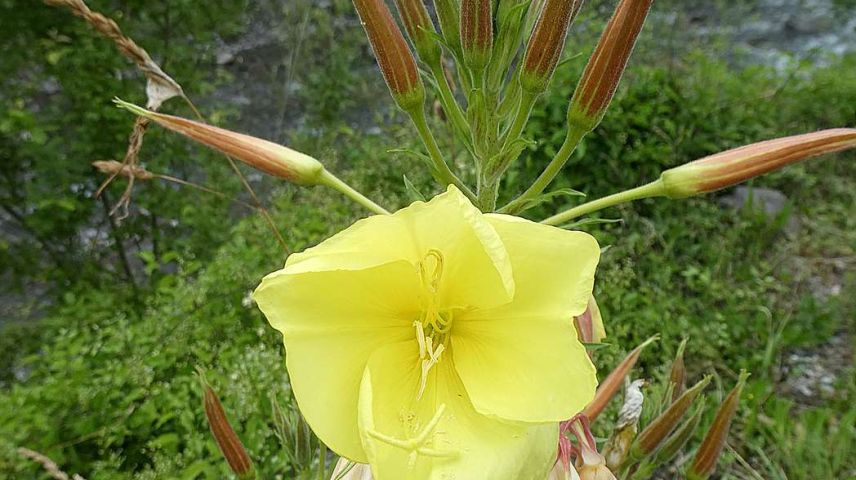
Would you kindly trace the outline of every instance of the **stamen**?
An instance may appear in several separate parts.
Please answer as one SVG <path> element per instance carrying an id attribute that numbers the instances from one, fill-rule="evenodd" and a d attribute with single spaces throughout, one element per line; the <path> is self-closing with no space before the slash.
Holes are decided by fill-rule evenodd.
<path id="1" fill-rule="evenodd" d="M 417 339 L 419 347 L 419 355 L 420 359 L 424 359 L 426 355 L 426 347 L 424 329 L 422 323 L 418 321 L 414 321 L 413 325 L 416 329 L 417 335 Z"/>
<path id="2" fill-rule="evenodd" d="M 428 359 L 423 359 L 420 366 L 421 370 L 420 387 L 417 396 L 417 400 L 420 400 L 424 392 L 426 386 L 428 373 L 432 367 L 438 363 L 440 359 L 440 355 L 444 352 L 445 348 L 443 344 L 438 345 L 436 349 L 433 348 L 433 337 L 426 337 L 427 345 Z"/>
<path id="3" fill-rule="evenodd" d="M 412 470 L 414 468 L 419 455 L 436 458 L 454 458 L 458 456 L 459 452 L 451 450 L 442 450 L 433 448 L 427 445 L 432 438 L 433 433 L 443 416 L 446 406 L 445 404 L 441 404 L 430 421 L 426 425 L 416 436 L 406 440 L 399 439 L 379 432 L 372 429 L 367 430 L 367 434 L 373 438 L 394 447 L 399 448 L 408 452 L 408 468 Z"/>

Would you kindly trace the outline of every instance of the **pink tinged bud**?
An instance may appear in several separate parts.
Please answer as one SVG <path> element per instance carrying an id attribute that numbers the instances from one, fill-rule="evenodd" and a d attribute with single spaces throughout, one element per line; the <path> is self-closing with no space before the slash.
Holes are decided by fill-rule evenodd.
<path id="1" fill-rule="evenodd" d="M 593 422 L 624 384 L 624 379 L 628 374 L 638 359 L 643 349 L 659 337 L 655 336 L 650 338 L 637 347 L 627 355 L 617 367 L 600 384 L 591 403 L 581 413 Z"/>
<path id="2" fill-rule="evenodd" d="M 390 11 L 383 0 L 353 0 L 356 9 L 366 32 L 381 71 L 394 99 L 399 106 L 406 111 L 421 107 L 424 101 L 424 88 L 418 73 L 416 62 L 400 30 L 394 20 Z"/>
<path id="3" fill-rule="evenodd" d="M 583 314 L 574 318 L 575 326 L 580 340 L 585 343 L 600 343 L 606 335 L 601 313 L 594 297 L 591 295 L 587 308 Z"/>
<path id="4" fill-rule="evenodd" d="M 742 371 L 737 384 L 725 399 L 716 414 L 712 425 L 705 437 L 687 474 L 689 480 L 706 480 L 713 472 L 725 445 L 731 424 L 738 408 L 742 390 L 749 376 L 748 372 Z"/>
<path id="5" fill-rule="evenodd" d="M 441 53 L 440 46 L 435 39 L 436 30 L 423 1 L 421 0 L 395 0 L 395 3 L 407 33 L 417 52 L 420 58 L 429 63 L 435 62 L 439 61 Z"/>
<path id="6" fill-rule="evenodd" d="M 710 382 L 711 377 L 706 377 L 683 394 L 660 415 L 645 428 L 638 436 L 636 445 L 634 448 L 633 457 L 640 458 L 646 456 L 655 450 L 666 438 L 673 430 L 687 411 L 693 404 L 701 392 Z"/>
<path id="7" fill-rule="evenodd" d="M 546 90 L 550 80 L 554 73 L 563 52 L 568 30 L 583 4 L 583 0 L 547 0 L 543 6 L 527 45 L 520 78 L 521 85 L 527 92 L 539 94 Z"/>
<path id="8" fill-rule="evenodd" d="M 323 165 L 314 158 L 275 143 L 183 118 L 153 112 L 115 98 L 116 105 L 138 115 L 149 119 L 170 130 L 174 131 L 271 175 L 288 180 L 299 185 L 314 185 L 319 183 L 325 171 Z"/>
<path id="9" fill-rule="evenodd" d="M 579 415 L 569 424 L 570 430 L 578 438 L 579 452 L 576 464 L 576 469 L 581 480 L 615 480 L 616 478 L 606 465 L 604 457 L 598 452 L 595 440 L 590 430 L 588 419 L 583 415 Z"/>
<path id="10" fill-rule="evenodd" d="M 563 463 L 562 461 L 557 461 L 548 475 L 547 480 L 579 480 L 580 477 L 573 465 Z"/>
<path id="11" fill-rule="evenodd" d="M 653 0 L 622 0 L 607 25 L 588 63 L 572 98 L 568 115 L 570 125 L 587 131 L 592 129 L 600 122 L 616 91 L 639 34 L 645 21 Z"/>
<path id="12" fill-rule="evenodd" d="M 741 183 L 750 179 L 797 162 L 821 155 L 842 151 L 856 147 L 856 129 L 842 128 L 776 139 L 753 144 L 719 153 L 666 171 L 661 174 L 661 181 L 665 189 L 665 195 L 671 198 L 682 198 L 714 191 Z"/>
<path id="13" fill-rule="evenodd" d="M 367 464 L 356 463 L 340 457 L 333 471 L 330 480 L 373 480 L 370 466 Z"/>
<path id="14" fill-rule="evenodd" d="M 204 378 L 200 375 L 203 388 L 203 404 L 206 417 L 211 431 L 219 448 L 233 473 L 241 480 L 255 478 L 253 464 L 239 438 L 229 423 L 225 412 L 216 393 Z"/>
<path id="15" fill-rule="evenodd" d="M 462 48 L 465 61 L 468 67 L 474 71 L 481 71 L 486 67 L 490 60 L 493 44 L 493 31 L 492 0 L 461 0 L 461 6 L 460 23 Z"/>

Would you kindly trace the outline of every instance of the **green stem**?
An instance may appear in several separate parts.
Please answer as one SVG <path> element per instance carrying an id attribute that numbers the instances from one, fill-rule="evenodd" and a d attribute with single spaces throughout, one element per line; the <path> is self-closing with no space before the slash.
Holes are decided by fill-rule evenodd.
<path id="1" fill-rule="evenodd" d="M 350 186 L 328 171 L 324 170 L 321 175 L 319 183 L 334 189 L 340 192 L 350 199 L 376 214 L 387 215 L 391 213 L 374 202 Z"/>
<path id="2" fill-rule="evenodd" d="M 454 185 L 472 201 L 476 202 L 476 197 L 473 193 L 450 169 L 448 165 L 445 161 L 434 137 L 427 124 L 427 121 L 423 109 L 419 108 L 412 111 L 408 112 L 428 152 L 433 165 L 434 175 L 438 182 L 445 186 L 450 184 Z"/>
<path id="3" fill-rule="evenodd" d="M 559 213 L 540 222 L 547 225 L 560 225 L 579 217 L 609 207 L 645 198 L 661 196 L 665 196 L 665 187 L 660 179 L 639 187 L 621 192 L 589 202 Z"/>
<path id="4" fill-rule="evenodd" d="M 455 98 L 439 59 L 437 62 L 433 62 L 429 66 L 438 86 L 439 95 L 443 107 L 458 134 L 464 138 L 469 138 L 469 127 L 462 110 Z"/>
<path id="5" fill-rule="evenodd" d="M 326 464 L 327 450 L 327 445 L 320 441 L 319 452 L 319 470 L 317 476 L 317 480 L 327 480 Z"/>
<path id="6" fill-rule="evenodd" d="M 515 117 L 512 123 L 509 127 L 504 136 L 504 142 L 502 150 L 504 151 L 509 147 L 511 143 L 519 138 L 527 123 L 533 107 L 538 96 L 525 91 L 521 91 L 520 97 Z"/>
<path id="7" fill-rule="evenodd" d="M 521 195 L 501 209 L 500 212 L 514 214 L 526 209 L 526 204 L 533 199 L 542 193 L 560 171 L 575 150 L 581 140 L 589 131 L 577 128 L 572 126 L 569 129 L 565 140 L 559 151 L 541 174 L 531 186 Z"/>

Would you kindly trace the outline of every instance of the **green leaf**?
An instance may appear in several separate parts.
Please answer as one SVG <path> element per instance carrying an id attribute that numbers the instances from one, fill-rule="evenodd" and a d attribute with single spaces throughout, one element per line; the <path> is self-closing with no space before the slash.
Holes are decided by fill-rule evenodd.
<path id="1" fill-rule="evenodd" d="M 426 201 L 424 196 L 415 186 L 409 179 L 405 173 L 403 176 L 404 185 L 408 195 L 412 201 Z"/>

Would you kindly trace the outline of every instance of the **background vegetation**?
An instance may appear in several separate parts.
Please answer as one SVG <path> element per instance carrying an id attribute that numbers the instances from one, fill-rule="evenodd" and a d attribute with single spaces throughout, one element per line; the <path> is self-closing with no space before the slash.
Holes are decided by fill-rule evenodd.
<path id="1" fill-rule="evenodd" d="M 125 187 L 115 183 L 100 200 L 93 195 L 102 179 L 89 165 L 92 160 L 122 157 L 133 118 L 109 106 L 112 95 L 142 102 L 142 78 L 109 44 L 63 10 L 0 1 L 0 282 L 0 478 L 48 478 L 14 451 L 20 445 L 48 454 L 66 471 L 97 479 L 223 478 L 229 475 L 205 424 L 194 366 L 205 368 L 264 479 L 309 476 L 318 468 L 317 444 L 300 419 L 289 390 L 280 340 L 247 297 L 262 275 L 280 267 L 285 254 L 260 217 L 227 199 L 155 181 L 140 184 L 134 193 L 131 215 L 121 222 L 106 215 Z M 796 166 L 756 182 L 787 195 L 786 208 L 770 217 L 751 207 L 735 209 L 722 206 L 724 194 L 679 202 L 646 201 L 601 213 L 622 222 L 582 226 L 610 248 L 603 257 L 596 292 L 607 323 L 610 345 L 596 354 L 604 370 L 644 338 L 658 332 L 663 339 L 645 352 L 638 376 L 661 377 L 681 338 L 689 337 L 688 366 L 693 378 L 715 371 L 721 381 L 709 402 L 714 404 L 744 367 L 753 373 L 720 473 L 722 478 L 787 479 L 852 478 L 856 473 L 856 372 L 853 365 L 854 290 L 856 177 L 852 153 Z M 408 203 L 401 173 L 431 194 L 412 157 L 388 150 L 417 145 L 405 121 L 391 106 L 349 1 L 211 2 L 122 0 L 89 2 L 93 8 L 107 13 L 157 58 L 217 124 L 287 143 L 317 156 L 357 187 L 392 207 Z M 696 8 L 660 2 L 616 101 L 601 127 L 587 139 L 555 186 L 578 188 L 593 198 L 652 179 L 663 169 L 726 148 L 767 138 L 856 123 L 856 54 L 822 57 L 823 62 L 790 62 L 786 67 L 762 66 L 718 37 L 683 37 Z M 538 173 L 562 141 L 566 103 L 612 2 L 592 2 L 576 26 L 552 93 L 539 104 L 527 132 L 538 141 L 502 188 L 509 197 Z M 364 214 L 325 190 L 298 190 L 248 172 L 293 251 L 316 243 Z M 146 168 L 209 185 L 231 197 L 244 198 L 237 180 L 219 157 L 155 128 L 148 133 L 141 157 Z M 178 102 L 165 105 L 165 111 L 190 115 Z M 565 203 L 566 199 L 531 213 L 534 217 Z M 843 12 L 853 14 L 853 4 L 838 2 Z"/>

